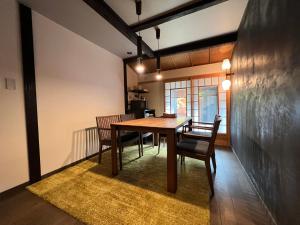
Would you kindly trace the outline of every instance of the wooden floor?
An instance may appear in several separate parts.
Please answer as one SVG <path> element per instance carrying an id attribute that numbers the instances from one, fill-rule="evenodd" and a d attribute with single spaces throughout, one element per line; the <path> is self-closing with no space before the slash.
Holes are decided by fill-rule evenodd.
<path id="1" fill-rule="evenodd" d="M 271 219 L 264 208 L 249 182 L 234 154 L 227 150 L 219 150 L 216 152 L 217 160 L 217 173 L 215 179 L 215 195 L 211 202 L 211 225 L 250 225 L 254 224 L 259 225 L 269 225 L 273 224 Z M 71 216 L 59 209 L 53 206 L 36 196 L 25 190 L 20 190 L 12 196 L 4 198 L 0 203 L 0 225 L 58 225 L 62 224 L 79 225 L 83 224 Z"/>

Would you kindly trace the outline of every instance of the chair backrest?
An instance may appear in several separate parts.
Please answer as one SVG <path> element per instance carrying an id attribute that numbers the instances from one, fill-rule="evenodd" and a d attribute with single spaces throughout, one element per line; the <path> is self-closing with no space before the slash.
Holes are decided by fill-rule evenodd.
<path id="1" fill-rule="evenodd" d="M 120 122 L 120 115 L 113 115 L 109 116 L 102 116 L 96 117 L 97 128 L 99 136 L 99 141 L 106 140 L 111 140 L 111 124 L 114 123 Z"/>
<path id="2" fill-rule="evenodd" d="M 210 155 L 212 154 L 214 150 L 214 146 L 218 131 L 221 121 L 221 117 L 219 116 L 218 115 L 215 119 L 212 132 L 212 135 L 210 139 L 209 146 L 208 154 Z"/>
<path id="3" fill-rule="evenodd" d="M 214 119 L 214 123 L 220 118 L 222 117 L 218 114 L 216 114 Z"/>
<path id="4" fill-rule="evenodd" d="M 121 119 L 121 121 L 123 121 L 134 120 L 135 118 L 135 114 L 133 113 L 131 114 L 122 114 L 120 115 Z"/>
<path id="5" fill-rule="evenodd" d="M 163 116 L 160 118 L 177 118 L 177 116 L 174 112 L 174 114 L 163 113 Z"/>

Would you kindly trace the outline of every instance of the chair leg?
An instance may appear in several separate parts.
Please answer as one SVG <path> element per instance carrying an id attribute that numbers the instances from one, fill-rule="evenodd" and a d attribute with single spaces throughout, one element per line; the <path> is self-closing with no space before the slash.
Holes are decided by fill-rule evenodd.
<path id="1" fill-rule="evenodd" d="M 206 159 L 208 160 L 205 160 L 205 164 L 208 178 L 209 183 L 211 191 L 211 197 L 214 196 L 214 190 L 212 177 L 210 165 L 210 159 Z"/>
<path id="2" fill-rule="evenodd" d="M 141 132 L 139 134 L 139 139 L 141 146 L 141 155 L 142 157 L 144 153 L 143 148 L 143 136 Z"/>
<path id="3" fill-rule="evenodd" d="M 99 152 L 98 163 L 100 164 L 101 163 L 102 155 L 102 145 L 100 142 L 99 148 Z"/>
<path id="4" fill-rule="evenodd" d="M 180 155 L 181 162 L 181 166 L 185 161 L 185 156 L 184 155 Z"/>
<path id="5" fill-rule="evenodd" d="M 159 135 L 158 140 L 158 154 L 160 154 L 160 150 L 161 142 L 161 137 Z"/>
<path id="6" fill-rule="evenodd" d="M 122 170 L 122 155 L 123 147 L 121 144 L 119 147 L 119 162 L 120 170 Z"/>
<path id="7" fill-rule="evenodd" d="M 154 137 L 155 133 L 152 133 L 152 147 L 153 149 L 155 145 L 154 140 L 155 142 L 154 138 L 155 139 Z"/>
<path id="8" fill-rule="evenodd" d="M 214 170 L 215 175 L 216 173 L 216 165 L 215 152 L 213 152 L 212 157 L 211 156 Z"/>
<path id="9" fill-rule="evenodd" d="M 141 156 L 141 141 L 139 136 L 138 145 L 139 159 Z"/>

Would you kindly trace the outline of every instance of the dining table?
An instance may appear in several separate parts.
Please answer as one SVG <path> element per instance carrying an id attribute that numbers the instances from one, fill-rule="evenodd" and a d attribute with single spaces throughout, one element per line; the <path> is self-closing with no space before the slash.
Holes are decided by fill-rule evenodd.
<path id="1" fill-rule="evenodd" d="M 158 134 L 165 134 L 167 138 L 167 192 L 175 193 L 177 189 L 177 155 L 176 151 L 177 137 L 177 131 L 182 127 L 187 124 L 191 125 L 193 120 L 189 117 L 169 118 L 150 117 L 148 118 L 135 119 L 111 124 L 111 130 L 112 148 L 111 152 L 112 166 L 112 175 L 114 176 L 118 175 L 118 162 L 117 145 L 118 147 L 117 138 L 121 130 L 144 132 L 152 132 Z"/>

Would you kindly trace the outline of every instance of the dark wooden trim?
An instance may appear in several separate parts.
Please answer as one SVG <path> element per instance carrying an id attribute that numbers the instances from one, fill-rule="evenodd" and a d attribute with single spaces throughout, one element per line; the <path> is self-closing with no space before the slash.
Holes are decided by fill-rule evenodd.
<path id="1" fill-rule="evenodd" d="M 124 61 L 123 63 L 124 77 L 124 95 L 125 111 L 126 115 L 128 112 L 128 93 L 127 88 L 128 90 L 127 83 L 127 65 Z"/>
<path id="2" fill-rule="evenodd" d="M 4 200 L 13 196 L 18 193 L 22 190 L 26 188 L 26 186 L 30 185 L 30 183 L 28 182 L 24 182 L 26 183 L 23 183 L 17 186 L 12 188 L 0 193 L 0 202 Z"/>
<path id="3" fill-rule="evenodd" d="M 228 0 L 202 0 L 200 1 L 193 1 L 192 3 L 188 3 L 180 6 L 168 11 L 144 20 L 139 23 L 130 26 L 131 30 L 135 31 L 136 32 L 150 28 L 169 21 L 182 17 L 187 15 L 207 8 L 224 2 Z"/>
<path id="4" fill-rule="evenodd" d="M 93 9 L 101 16 L 113 26 L 126 37 L 133 43 L 137 46 L 137 39 L 138 35 L 130 29 L 130 28 L 118 14 L 114 12 L 110 6 L 106 4 L 103 0 L 82 0 L 87 4 Z M 142 46 L 143 52 L 149 56 L 149 57 L 153 57 L 154 55 L 153 51 L 146 43 L 142 41 Z"/>
<path id="5" fill-rule="evenodd" d="M 163 56 L 170 55 L 178 53 L 192 51 L 208 47 L 215 46 L 227 43 L 235 42 L 237 39 L 237 32 L 231 32 L 233 33 L 229 33 L 209 38 L 180 45 L 168 48 L 162 49 L 158 51 L 155 52 L 155 54 L 160 54 L 158 55 Z"/>
<path id="6" fill-rule="evenodd" d="M 229 33 L 213 37 L 196 41 L 184 44 L 171 47 L 159 50 L 154 52 L 155 56 L 158 55 L 161 57 L 169 55 L 171 55 L 184 52 L 188 52 L 197 50 L 210 47 L 228 43 L 236 42 L 238 33 L 236 32 L 232 32 L 230 33 Z M 123 60 L 127 63 L 129 63 L 137 60 L 137 56 L 127 58 Z M 148 57 L 144 55 L 143 58 L 145 59 L 150 58 L 154 58 L 152 57 Z"/>
<path id="7" fill-rule="evenodd" d="M 19 5 L 20 21 L 21 40 L 22 54 L 22 62 L 24 89 L 25 111 L 26 122 L 27 140 L 28 155 L 29 173 L 29 177 L 30 183 L 38 182 L 41 178 L 40 156 L 39 141 L 38 121 L 37 108 L 36 87 L 35 74 L 34 51 L 33 41 L 32 16 L 31 9 L 21 4 Z"/>

